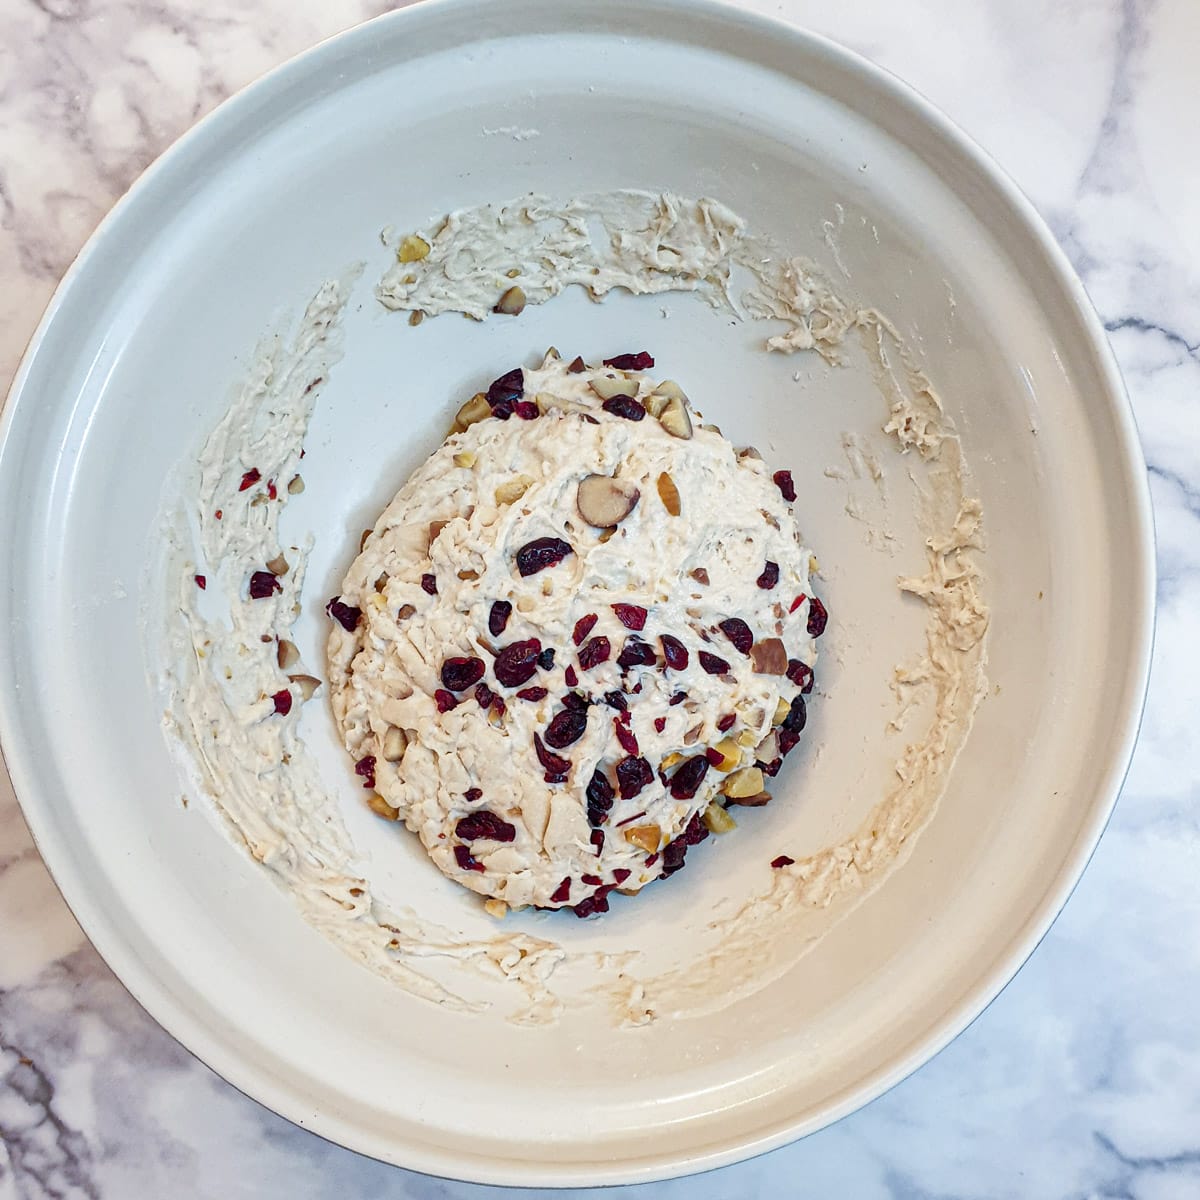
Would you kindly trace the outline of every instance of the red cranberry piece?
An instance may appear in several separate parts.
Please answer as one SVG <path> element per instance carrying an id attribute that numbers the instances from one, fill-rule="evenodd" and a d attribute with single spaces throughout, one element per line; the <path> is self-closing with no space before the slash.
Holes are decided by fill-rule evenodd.
<path id="1" fill-rule="evenodd" d="M 277 715 L 285 716 L 291 711 L 293 699 L 289 689 L 284 689 L 272 694 L 272 698 L 274 705 L 274 710 Z"/>
<path id="2" fill-rule="evenodd" d="M 239 492 L 247 490 L 261 479 L 261 472 L 256 468 L 252 468 L 243 474 L 239 487 Z"/>
<path id="3" fill-rule="evenodd" d="M 589 640 L 580 650 L 578 656 L 580 668 L 587 671 L 608 660 L 611 654 L 611 645 L 608 638 L 604 636 L 597 636 Z"/>
<path id="4" fill-rule="evenodd" d="M 518 550 L 516 557 L 517 569 L 522 577 L 527 577 L 547 568 L 555 566 L 573 551 L 571 546 L 561 539 L 552 537 L 542 537 L 529 542 Z"/>
<path id="5" fill-rule="evenodd" d="M 758 588 L 765 590 L 770 590 L 776 587 L 779 579 L 780 569 L 778 563 L 767 560 L 763 571 L 756 581 Z"/>
<path id="6" fill-rule="evenodd" d="M 621 798 L 627 800 L 639 794 L 644 787 L 653 782 L 654 774 L 650 765 L 643 757 L 631 755 L 620 760 L 616 767 L 617 780 Z"/>
<path id="7" fill-rule="evenodd" d="M 482 790 L 477 787 L 469 788 L 464 795 L 468 803 L 473 803 L 482 798 Z"/>
<path id="8" fill-rule="evenodd" d="M 346 604 L 338 597 L 334 597 L 327 603 L 326 610 L 329 616 L 338 621 L 347 632 L 354 632 L 362 616 L 362 612 L 360 608 Z"/>
<path id="9" fill-rule="evenodd" d="M 489 614 L 488 623 L 489 632 L 494 636 L 499 637 L 504 631 L 510 618 L 512 610 L 512 604 L 507 601 L 497 601 L 492 604 Z"/>
<path id="10" fill-rule="evenodd" d="M 686 760 L 680 765 L 671 778 L 670 791 L 673 799 L 688 800 L 694 797 L 710 766 L 708 759 L 705 755 L 697 755 Z"/>
<path id="11" fill-rule="evenodd" d="M 665 729 L 667 721 L 666 717 L 657 717 L 654 721 L 655 728 L 658 733 L 662 733 Z"/>
<path id="12" fill-rule="evenodd" d="M 686 700 L 688 695 L 686 692 L 677 692 L 672 696 L 668 702 L 669 706 L 676 706 Z"/>
<path id="13" fill-rule="evenodd" d="M 651 646 L 634 635 L 630 635 L 625 641 L 617 661 L 619 666 L 624 670 L 641 665 L 653 665 L 656 661 L 655 651 Z"/>
<path id="14" fill-rule="evenodd" d="M 773 778 L 777 775 L 783 764 L 783 757 L 781 756 L 776 758 L 769 763 L 765 763 L 757 759 L 755 765 L 762 771 L 765 776 Z"/>
<path id="15" fill-rule="evenodd" d="M 469 814 L 458 821 L 455 830 L 456 835 L 464 841 L 472 841 L 477 839 L 508 843 L 512 842 L 515 838 L 516 831 L 514 826 L 488 810 L 484 809 Z"/>
<path id="16" fill-rule="evenodd" d="M 555 658 L 555 650 L 552 648 L 546 648 L 539 654 L 537 662 L 539 668 L 545 671 L 553 670 Z"/>
<path id="17" fill-rule="evenodd" d="M 807 623 L 807 628 L 809 635 L 815 638 L 821 636 L 825 630 L 828 618 L 827 610 L 821 601 L 815 596 L 810 599 L 810 605 Z"/>
<path id="18" fill-rule="evenodd" d="M 615 719 L 614 726 L 618 742 L 628 755 L 636 755 L 640 754 L 640 748 L 636 737 L 630 728 Z"/>
<path id="19" fill-rule="evenodd" d="M 646 411 L 643 405 L 633 396 L 623 395 L 616 395 L 604 401 L 602 407 L 611 414 L 632 421 L 640 421 L 646 416 Z"/>
<path id="20" fill-rule="evenodd" d="M 711 765 L 716 766 L 724 761 L 724 756 L 722 752 L 714 747 L 710 747 L 705 750 L 705 756 Z"/>
<path id="21" fill-rule="evenodd" d="M 484 662 L 477 657 L 452 657 L 446 660 L 441 669 L 441 679 L 446 688 L 453 692 L 463 692 L 477 684 L 483 677 L 485 670 Z"/>
<path id="22" fill-rule="evenodd" d="M 599 888 L 593 895 L 585 898 L 574 905 L 573 910 L 576 916 L 582 919 L 600 913 L 605 913 L 609 911 L 609 906 L 607 897 L 608 891 L 604 888 Z"/>
<path id="23" fill-rule="evenodd" d="M 223 513 L 221 509 L 217 509 L 214 513 L 215 519 L 219 520 L 223 519 Z"/>
<path id="24" fill-rule="evenodd" d="M 485 868 L 483 864 L 476 861 L 467 846 L 461 844 L 454 846 L 454 853 L 456 861 L 460 869 L 472 871 L 484 872 Z"/>
<path id="25" fill-rule="evenodd" d="M 794 613 L 804 602 L 808 598 L 803 593 L 795 598 L 789 608 L 789 613 Z"/>
<path id="26" fill-rule="evenodd" d="M 541 686 L 535 686 L 522 689 L 517 694 L 518 698 L 533 702 L 538 702 L 546 698 L 548 694 L 548 689 Z"/>
<path id="27" fill-rule="evenodd" d="M 800 688 L 803 694 L 811 693 L 814 678 L 812 669 L 806 664 L 797 659 L 791 659 L 788 663 L 786 674 L 788 679 Z"/>
<path id="28" fill-rule="evenodd" d="M 658 861 L 660 856 L 658 852 L 654 852 L 646 857 L 645 864 L 648 868 L 652 866 Z"/>
<path id="29" fill-rule="evenodd" d="M 597 887 L 601 885 L 603 881 L 599 876 L 586 873 L 580 875 L 580 882 L 587 886 Z"/>
<path id="30" fill-rule="evenodd" d="M 597 766 L 586 789 L 587 816 L 589 823 L 593 826 L 598 826 L 607 821 L 614 799 L 614 789 L 606 776 Z"/>
<path id="31" fill-rule="evenodd" d="M 629 869 L 623 868 L 616 868 L 613 872 L 613 876 L 615 883 L 619 885 L 629 878 L 631 873 Z"/>
<path id="32" fill-rule="evenodd" d="M 727 673 L 730 669 L 730 664 L 725 660 L 702 649 L 698 654 L 699 660 L 703 670 L 712 675 L 719 675 Z"/>
<path id="33" fill-rule="evenodd" d="M 567 685 L 572 688 L 577 686 L 579 681 L 577 673 L 572 665 L 568 665 L 565 669 L 564 674 L 564 678 Z"/>
<path id="34" fill-rule="evenodd" d="M 517 417 L 523 420 L 531 420 L 536 419 L 539 415 L 539 411 L 537 405 L 531 401 L 517 401 L 512 405 L 512 410 Z"/>
<path id="35" fill-rule="evenodd" d="M 781 759 L 791 752 L 798 743 L 800 739 L 799 732 L 782 727 L 778 733 L 778 743 L 781 754 Z"/>
<path id="36" fill-rule="evenodd" d="M 590 700 L 579 692 L 571 691 L 564 694 L 562 702 L 564 707 L 575 711 L 586 712 L 590 705 Z"/>
<path id="37" fill-rule="evenodd" d="M 597 856 L 601 854 L 605 841 L 605 835 L 603 830 L 599 829 L 594 829 L 590 835 L 589 840 L 594 849 Z"/>
<path id="38" fill-rule="evenodd" d="M 496 678 L 501 685 L 512 688 L 520 687 L 529 681 L 536 672 L 538 658 L 542 648 L 539 639 L 534 638 L 511 643 L 500 651 L 494 662 L 493 668 Z"/>
<path id="39" fill-rule="evenodd" d="M 255 599 L 269 598 L 274 593 L 282 591 L 282 588 L 274 574 L 268 571 L 256 571 L 251 574 L 249 585 L 249 597 Z"/>
<path id="40" fill-rule="evenodd" d="M 681 835 L 668 845 L 662 853 L 663 861 L 662 878 L 668 878 L 684 866 L 688 848 L 704 840 L 708 835 L 708 830 L 703 824 L 699 814 L 695 814 Z"/>
<path id="41" fill-rule="evenodd" d="M 672 635 L 666 634 L 660 636 L 660 641 L 666 666 L 673 670 L 681 671 L 687 668 L 689 661 L 689 653 L 683 643 Z"/>
<path id="42" fill-rule="evenodd" d="M 552 903 L 564 903 L 569 900 L 572 881 L 570 877 L 565 877 L 556 890 L 551 894 L 550 899 Z"/>
<path id="43" fill-rule="evenodd" d="M 719 628 L 738 651 L 745 655 L 749 655 L 753 646 L 754 640 L 753 634 L 750 628 L 744 620 L 735 617 L 724 620 L 719 623 Z"/>
<path id="44" fill-rule="evenodd" d="M 502 697 L 495 695 L 492 701 L 492 707 L 498 716 L 503 716 L 506 711 L 506 703 Z"/>
<path id="45" fill-rule="evenodd" d="M 436 576 L 431 573 L 423 573 L 420 583 L 423 590 L 430 595 L 436 595 L 438 591 Z"/>
<path id="46" fill-rule="evenodd" d="M 535 748 L 539 761 L 545 770 L 544 778 L 547 783 L 560 783 L 566 780 L 571 765 L 569 760 L 548 751 L 539 734 L 535 733 L 534 740 Z"/>
<path id="47" fill-rule="evenodd" d="M 376 765 L 376 758 L 372 755 L 368 755 L 357 761 L 354 769 L 356 774 L 364 779 L 363 788 L 372 791 L 376 785 L 375 769 Z"/>
<path id="48" fill-rule="evenodd" d="M 487 391 L 488 401 L 494 415 L 501 419 L 507 420 L 514 410 L 515 403 L 524 397 L 523 371 L 519 367 L 511 370 L 492 382 Z"/>
<path id="49" fill-rule="evenodd" d="M 626 697 L 622 692 L 616 691 L 612 691 L 604 694 L 603 699 L 605 704 L 621 712 L 627 711 L 628 707 L 628 701 Z"/>
<path id="50" fill-rule="evenodd" d="M 587 722 L 586 709 L 582 711 L 574 708 L 564 708 L 553 717 L 546 730 L 545 742 L 554 749 L 563 749 L 579 740 L 586 730 Z"/>
<path id="51" fill-rule="evenodd" d="M 597 622 L 598 618 L 597 614 L 588 614 L 578 620 L 574 626 L 573 639 L 574 645 L 579 646 L 586 639 Z"/>
<path id="52" fill-rule="evenodd" d="M 456 708 L 459 702 L 452 692 L 445 689 L 436 689 L 434 693 L 435 702 L 439 713 L 445 713 Z"/>
<path id="53" fill-rule="evenodd" d="M 476 687 L 474 695 L 477 702 L 481 708 L 488 709 L 496 698 L 494 694 L 486 683 L 479 683 Z"/>
<path id="54" fill-rule="evenodd" d="M 653 368 L 655 364 L 654 358 L 647 352 L 642 352 L 620 354 L 612 358 L 603 360 L 603 365 L 619 370 L 647 370 Z"/>
<path id="55" fill-rule="evenodd" d="M 623 603 L 618 603 L 611 606 L 618 618 L 625 627 L 631 630 L 640 631 L 644 628 L 647 616 L 647 611 L 644 607 Z"/>
<path id="56" fill-rule="evenodd" d="M 802 695 L 797 695 L 793 700 L 788 714 L 782 724 L 782 729 L 798 734 L 803 730 L 806 724 L 806 705 Z"/>
<path id="57" fill-rule="evenodd" d="M 790 503 L 796 500 L 796 492 L 791 472 L 786 470 L 775 471 L 772 478 L 785 500 Z"/>
<path id="58" fill-rule="evenodd" d="M 717 723 L 717 728 L 722 732 L 727 732 L 733 726 L 736 721 L 736 713 L 730 713 L 722 716 Z"/>
<path id="59" fill-rule="evenodd" d="M 267 493 L 270 500 L 277 500 L 277 488 L 275 482 L 273 481 L 268 481 L 267 488 Z"/>
<path id="60" fill-rule="evenodd" d="M 201 590 L 205 590 L 207 585 L 207 581 L 205 576 L 201 574 L 196 574 L 194 577 L 194 582 Z"/>
<path id="61" fill-rule="evenodd" d="M 795 860 L 787 855 L 781 855 L 772 860 L 770 866 L 775 869 L 779 869 L 794 864 Z"/>

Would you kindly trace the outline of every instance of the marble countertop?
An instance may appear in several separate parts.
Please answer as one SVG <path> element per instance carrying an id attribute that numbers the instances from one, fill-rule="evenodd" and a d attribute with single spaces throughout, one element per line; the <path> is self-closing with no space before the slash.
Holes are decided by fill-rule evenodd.
<path id="1" fill-rule="evenodd" d="M 1140 746 L 1115 816 L 1086 875 L 1051 932 L 1016 979 L 975 1024 L 930 1064 L 868 1108 L 815 1136 L 771 1155 L 694 1180 L 628 1189 L 636 1197 L 829 1197 L 961 1200 L 1049 1197 L 1173 1200 L 1200 1197 L 1200 669 L 1200 158 L 1196 141 L 1200 7 L 1195 0 L 865 0 L 834 6 L 823 0 L 751 0 L 752 6 L 826 33 L 908 79 L 968 130 L 1031 195 L 1080 273 L 1107 326 L 1133 400 L 1149 463 L 1160 556 L 1158 647 Z M 78 930 L 42 865 L 0 771 L 0 1200 L 155 1198 L 471 1197 L 503 1193 L 405 1173 L 356 1156 L 289 1125 L 226 1085 L 158 1028 L 121 987 Z M 0 0 L 0 388 L 5 386 L 56 282 L 103 213 L 168 143 L 233 90 L 318 39 L 387 7 L 376 0 L 209 0 Z"/>

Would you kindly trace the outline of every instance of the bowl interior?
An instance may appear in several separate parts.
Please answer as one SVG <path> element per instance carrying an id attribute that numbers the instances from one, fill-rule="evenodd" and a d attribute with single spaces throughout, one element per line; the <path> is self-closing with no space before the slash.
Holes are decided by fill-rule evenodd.
<path id="1" fill-rule="evenodd" d="M 24 808 L 60 887 L 102 952 L 157 1017 L 234 1083 L 297 1121 L 375 1156 L 439 1173 L 511 1183 L 618 1181 L 719 1163 L 818 1127 L 877 1093 L 951 1037 L 1010 976 L 1059 906 L 1100 832 L 1125 764 L 1143 683 L 1149 628 L 1149 538 L 1130 420 L 1079 294 L 1017 203 L 959 139 L 889 80 L 816 40 L 708 6 L 617 3 L 486 5 L 469 0 L 405 11 L 322 46 L 224 107 L 157 166 L 100 232 L 58 297 L 19 382 L 0 465 L 0 509 L 23 516 L 0 535 L 5 747 Z M 857 481 L 827 477 L 849 429 L 875 447 L 893 480 L 896 527 L 909 530 L 903 462 L 880 432 L 887 413 L 866 371 L 761 353 L 762 325 L 736 322 L 690 297 L 614 298 L 597 307 L 579 294 L 482 326 L 449 315 L 414 328 L 375 305 L 370 289 L 389 258 L 378 231 L 420 226 L 447 209 L 536 191 L 562 197 L 620 186 L 712 195 L 890 315 L 912 341 L 961 433 L 985 516 L 991 688 L 938 812 L 902 868 L 813 947 L 780 946 L 777 978 L 751 999 L 636 1029 L 615 1028 L 580 986 L 561 1023 L 547 1029 L 440 1010 L 394 989 L 320 937 L 193 803 L 161 733 L 161 699 L 147 686 L 144 636 L 161 552 L 157 510 L 223 410 L 258 337 L 355 260 L 368 264 L 347 315 L 347 346 L 307 438 L 306 492 L 288 513 L 289 531 L 317 535 L 299 636 L 309 662 L 321 662 L 322 612 L 367 525 L 443 433 L 455 405 L 515 362 L 532 362 L 548 344 L 586 357 L 647 347 L 727 434 L 796 474 L 803 533 L 820 556 L 830 612 L 809 743 L 769 805 L 677 879 L 596 924 L 543 915 L 526 927 L 554 940 L 684 961 L 711 908 L 755 888 L 775 853 L 816 849 L 852 829 L 880 795 L 902 735 L 886 736 L 891 666 L 921 646 L 922 610 L 899 600 L 894 579 L 923 570 L 923 548 L 909 532 L 889 554 L 869 546 L 846 501 L 880 504 Z M 414 845 L 363 814 L 324 708 L 306 715 L 307 733 L 379 878 L 442 922 L 479 919 Z"/>

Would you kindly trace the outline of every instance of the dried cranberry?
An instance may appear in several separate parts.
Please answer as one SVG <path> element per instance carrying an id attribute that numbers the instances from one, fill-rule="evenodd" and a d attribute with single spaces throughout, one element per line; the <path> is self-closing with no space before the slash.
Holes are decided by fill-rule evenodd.
<path id="1" fill-rule="evenodd" d="M 602 407 L 611 414 L 632 421 L 640 421 L 647 415 L 644 406 L 633 396 L 619 394 L 604 401 Z"/>
<path id="2" fill-rule="evenodd" d="M 828 618 L 827 610 L 821 601 L 814 596 L 810 600 L 810 605 L 807 623 L 807 630 L 810 636 L 815 637 L 821 636 L 825 630 Z"/>
<path id="3" fill-rule="evenodd" d="M 788 714 L 782 723 L 783 729 L 799 734 L 804 729 L 806 722 L 806 705 L 802 695 L 797 695 L 793 700 Z"/>
<path id="4" fill-rule="evenodd" d="M 553 669 L 555 660 L 555 650 L 552 648 L 546 648 L 539 654 L 537 662 L 539 668 L 545 671 L 549 671 Z"/>
<path id="5" fill-rule="evenodd" d="M 268 482 L 267 489 L 267 493 L 270 500 L 277 500 L 277 488 L 275 483 L 273 480 Z"/>
<path id="6" fill-rule="evenodd" d="M 494 712 L 499 716 L 503 716 L 506 711 L 506 702 L 500 696 L 496 695 L 492 700 L 491 706 Z"/>
<path id="7" fill-rule="evenodd" d="M 770 866 L 775 869 L 779 869 L 794 864 L 795 860 L 787 855 L 781 855 L 772 860 Z"/>
<path id="8" fill-rule="evenodd" d="M 686 692 L 677 692 L 672 696 L 668 702 L 668 706 L 676 706 L 686 700 L 688 695 Z"/>
<path id="9" fill-rule="evenodd" d="M 514 826 L 488 810 L 484 809 L 469 814 L 458 821 L 455 830 L 456 835 L 464 841 L 472 841 L 477 839 L 508 843 L 514 841 L 516 831 Z"/>
<path id="10" fill-rule="evenodd" d="M 672 797 L 676 799 L 685 800 L 693 798 L 711 766 L 706 755 L 697 755 L 686 760 L 675 772 L 671 778 L 670 789 Z"/>
<path id="11" fill-rule="evenodd" d="M 570 761 L 547 750 L 540 736 L 535 733 L 534 739 L 535 748 L 539 761 L 545 770 L 544 778 L 546 783 L 560 783 L 566 780 L 570 767 Z"/>
<path id="12" fill-rule="evenodd" d="M 562 702 L 565 708 L 571 709 L 577 711 L 585 712 L 590 706 L 590 700 L 585 696 L 575 691 L 570 691 L 564 694 Z"/>
<path id="13" fill-rule="evenodd" d="M 578 918 L 586 918 L 596 914 L 608 912 L 609 908 L 607 896 L 610 889 L 600 888 L 591 896 L 586 897 L 573 906 L 573 911 Z"/>
<path id="14" fill-rule="evenodd" d="M 604 636 L 597 636 L 589 640 L 580 650 L 578 656 L 580 668 L 585 671 L 609 660 L 611 653 L 611 645 L 609 639 Z"/>
<path id="15" fill-rule="evenodd" d="M 476 687 L 474 695 L 477 702 L 481 708 L 486 709 L 490 707 L 496 698 L 494 694 L 486 683 L 481 682 Z"/>
<path id="16" fill-rule="evenodd" d="M 654 852 L 646 857 L 645 864 L 648 867 L 653 866 L 659 859 L 660 855 L 658 852 Z"/>
<path id="17" fill-rule="evenodd" d="M 567 685 L 572 688 L 578 685 L 578 676 L 573 666 L 569 665 L 565 668 L 564 674 L 564 678 Z"/>
<path id="18" fill-rule="evenodd" d="M 477 684 L 483 677 L 485 670 L 484 662 L 477 657 L 452 657 L 446 660 L 441 669 L 441 679 L 446 688 L 453 692 L 463 692 Z"/>
<path id="19" fill-rule="evenodd" d="M 456 708 L 459 702 L 452 692 L 444 689 L 436 689 L 434 693 L 435 702 L 439 713 L 445 713 Z"/>
<path id="20" fill-rule="evenodd" d="M 768 560 L 765 564 L 764 570 L 756 580 L 757 586 L 764 590 L 770 590 L 775 588 L 779 580 L 780 570 L 778 563 Z"/>
<path id="21" fill-rule="evenodd" d="M 564 708 L 553 717 L 546 730 L 545 742 L 555 749 L 563 749 L 577 741 L 587 729 L 587 713 L 574 708 Z"/>
<path id="22" fill-rule="evenodd" d="M 594 848 L 595 853 L 598 857 L 601 853 L 605 842 L 605 835 L 603 830 L 594 828 L 589 838 L 590 843 Z"/>
<path id="23" fill-rule="evenodd" d="M 274 704 L 274 710 L 277 715 L 285 716 L 290 712 L 293 700 L 291 692 L 287 689 L 283 689 L 273 694 L 271 698 Z"/>
<path id="24" fill-rule="evenodd" d="M 215 518 L 218 520 L 223 520 L 223 513 L 221 509 L 217 509 L 214 513 Z"/>
<path id="25" fill-rule="evenodd" d="M 472 787 L 465 792 L 464 796 L 468 803 L 473 803 L 482 798 L 482 790 L 477 787 Z"/>
<path id="26" fill-rule="evenodd" d="M 506 421 L 511 416 L 515 403 L 524 397 L 523 372 L 521 368 L 515 368 L 496 379 L 489 387 L 487 393 L 488 402 L 494 416 Z"/>
<path id="27" fill-rule="evenodd" d="M 707 747 L 704 753 L 710 764 L 714 766 L 718 766 L 723 762 L 725 757 L 722 752 L 714 747 Z"/>
<path id="28" fill-rule="evenodd" d="M 357 761 L 354 769 L 356 774 L 364 779 L 363 788 L 373 790 L 376 785 L 375 769 L 376 765 L 376 756 L 368 755 Z"/>
<path id="29" fill-rule="evenodd" d="M 354 632 L 362 616 L 362 612 L 360 608 L 346 604 L 338 597 L 334 597 L 327 603 L 326 610 L 329 616 L 338 621 L 347 632 Z"/>
<path id="30" fill-rule="evenodd" d="M 614 798 L 614 790 L 608 779 L 597 766 L 586 789 L 587 817 L 591 826 L 599 826 L 606 821 L 611 810 Z"/>
<path id="31" fill-rule="evenodd" d="M 775 471 L 772 478 L 785 500 L 790 503 L 796 500 L 796 492 L 791 472 L 786 470 Z"/>
<path id="32" fill-rule="evenodd" d="M 618 742 L 628 755 L 637 755 L 641 752 L 637 739 L 632 730 L 618 720 L 614 720 L 614 727 Z"/>
<path id="33" fill-rule="evenodd" d="M 552 903 L 564 903 L 569 900 L 572 881 L 570 877 L 565 877 L 556 890 L 551 894 L 550 899 Z"/>
<path id="34" fill-rule="evenodd" d="M 586 615 L 578 620 L 574 626 L 573 637 L 574 645 L 579 646 L 585 640 L 597 622 L 598 617 L 595 613 Z"/>
<path id="35" fill-rule="evenodd" d="M 622 692 L 616 691 L 612 691 L 604 694 L 603 699 L 607 705 L 621 712 L 627 711 L 628 707 L 628 701 L 626 697 Z"/>
<path id="36" fill-rule="evenodd" d="M 617 661 L 619 666 L 626 670 L 638 665 L 653 665 L 656 661 L 655 649 L 638 637 L 631 635 L 625 641 Z"/>
<path id="37" fill-rule="evenodd" d="M 643 757 L 631 755 L 620 760 L 616 767 L 617 780 L 621 798 L 627 800 L 637 796 L 644 787 L 653 782 L 654 774 L 650 765 Z"/>
<path id="38" fill-rule="evenodd" d="M 726 674 L 730 669 L 730 664 L 725 660 L 702 649 L 698 654 L 700 664 L 707 673 L 714 675 Z"/>
<path id="39" fill-rule="evenodd" d="M 454 846 L 454 853 L 456 861 L 460 869 L 465 870 L 482 872 L 486 871 L 484 865 L 475 860 L 467 846 L 461 844 Z"/>
<path id="40" fill-rule="evenodd" d="M 420 583 L 423 590 L 430 595 L 436 595 L 438 591 L 436 576 L 431 573 L 423 573 Z"/>
<path id="41" fill-rule="evenodd" d="M 597 887 L 601 885 L 603 881 L 600 876 L 585 873 L 580 875 L 580 882 L 587 886 Z"/>
<path id="42" fill-rule="evenodd" d="M 763 772 L 764 776 L 773 778 L 777 775 L 783 764 L 783 757 L 780 756 L 767 763 L 757 759 L 755 765 Z"/>
<path id="43" fill-rule="evenodd" d="M 532 678 L 537 668 L 537 661 L 542 649 L 540 641 L 535 638 L 511 643 L 500 651 L 492 665 L 497 681 L 505 687 L 516 688 L 525 684 Z"/>
<path id="44" fill-rule="evenodd" d="M 269 598 L 274 593 L 283 591 L 276 576 L 269 571 L 256 571 L 251 574 L 249 585 L 249 597 L 255 599 Z"/>
<path id="45" fill-rule="evenodd" d="M 547 568 L 555 566 L 573 551 L 571 546 L 561 539 L 552 537 L 542 537 L 529 542 L 518 550 L 516 557 L 517 569 L 522 577 L 527 577 Z"/>
<path id="46" fill-rule="evenodd" d="M 623 603 L 618 603 L 611 606 L 618 618 L 625 627 L 631 630 L 640 631 L 644 628 L 647 616 L 647 611 L 644 607 Z"/>
<path id="47" fill-rule="evenodd" d="M 239 487 L 239 492 L 247 490 L 261 479 L 261 472 L 256 468 L 252 468 L 243 474 Z"/>
<path id="48" fill-rule="evenodd" d="M 531 401 L 517 401 L 512 405 L 512 410 L 519 419 L 526 420 L 531 420 L 536 419 L 539 415 L 539 411 L 537 405 Z"/>
<path id="49" fill-rule="evenodd" d="M 812 669 L 806 664 L 797 659 L 791 659 L 788 663 L 786 674 L 788 679 L 799 687 L 803 693 L 807 694 L 811 692 L 814 678 Z"/>
<path id="50" fill-rule="evenodd" d="M 733 726 L 736 721 L 736 713 L 730 713 L 722 716 L 717 723 L 717 728 L 722 732 L 726 732 Z"/>
<path id="51" fill-rule="evenodd" d="M 655 728 L 658 733 L 662 733 L 665 729 L 667 721 L 666 717 L 657 717 L 654 721 Z"/>
<path id="52" fill-rule="evenodd" d="M 793 601 L 789 608 L 789 613 L 793 613 L 804 603 L 807 598 L 805 594 L 800 594 Z"/>
<path id="53" fill-rule="evenodd" d="M 648 352 L 642 351 L 641 352 L 620 354 L 612 358 L 603 360 L 603 365 L 619 370 L 645 370 L 652 369 L 656 363 L 654 359 Z"/>
<path id="54" fill-rule="evenodd" d="M 625 868 L 616 868 L 613 872 L 614 881 L 619 885 L 629 878 L 631 871 Z"/>
<path id="55" fill-rule="evenodd" d="M 662 853 L 663 861 L 662 878 L 668 878 L 684 866 L 688 848 L 706 839 L 709 831 L 703 824 L 699 814 L 695 814 L 681 835 L 668 845 Z"/>
<path id="56" fill-rule="evenodd" d="M 781 754 L 781 759 L 791 752 L 798 743 L 800 739 L 799 732 L 784 728 L 778 732 L 777 740 Z"/>
<path id="57" fill-rule="evenodd" d="M 207 585 L 207 581 L 205 576 L 201 574 L 196 574 L 194 577 L 194 582 L 201 590 L 205 590 Z"/>
<path id="58" fill-rule="evenodd" d="M 661 635 L 660 640 L 666 666 L 671 669 L 679 671 L 685 670 L 689 663 L 689 652 L 681 641 L 672 635 Z"/>
<path id="59" fill-rule="evenodd" d="M 489 632 L 494 636 L 498 636 L 504 632 L 510 618 L 512 610 L 512 604 L 507 601 L 497 601 L 492 604 L 489 614 L 488 623 Z"/>
<path id="60" fill-rule="evenodd" d="M 518 691 L 517 696 L 522 699 L 533 702 L 538 702 L 546 698 L 548 694 L 548 689 L 540 686 L 534 686 Z"/>
<path id="61" fill-rule="evenodd" d="M 724 620 L 719 623 L 719 628 L 733 645 L 744 655 L 749 655 L 753 646 L 754 640 L 753 634 L 750 628 L 744 620 L 735 617 Z"/>

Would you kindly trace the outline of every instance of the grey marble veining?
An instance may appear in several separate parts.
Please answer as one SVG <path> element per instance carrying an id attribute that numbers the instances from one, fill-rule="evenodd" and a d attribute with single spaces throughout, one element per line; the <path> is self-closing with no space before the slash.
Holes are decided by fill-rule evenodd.
<path id="1" fill-rule="evenodd" d="M 1006 167 L 1037 204 L 1082 276 L 1107 326 L 1131 392 L 1149 463 L 1160 557 L 1158 648 L 1141 740 L 1124 794 L 1092 864 L 1058 922 L 1016 980 L 961 1038 L 913 1077 L 855 1116 L 786 1150 L 699 1179 L 629 1189 L 638 1198 L 850 1197 L 854 1200 L 999 1200 L 1032 1197 L 1179 1200 L 1200 1198 L 1200 602 L 1200 155 L 1196 151 L 1200 6 L 1193 0 L 916 0 L 909 2 L 751 4 L 831 35 L 902 75 L 947 111 Z M 86 943 L 40 863 L 6 784 L 0 781 L 0 1200 L 167 1198 L 476 1197 L 503 1192 L 423 1178 L 362 1159 L 287 1124 L 221 1082 L 148 1019 Z M 53 286 L 101 215 L 165 146 L 232 90 L 317 39 L 386 7 L 371 0 L 188 4 L 181 0 L 0 0 L 0 380 L 5 384 Z"/>

